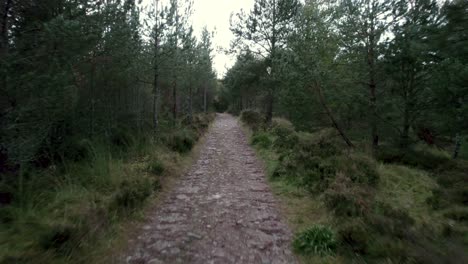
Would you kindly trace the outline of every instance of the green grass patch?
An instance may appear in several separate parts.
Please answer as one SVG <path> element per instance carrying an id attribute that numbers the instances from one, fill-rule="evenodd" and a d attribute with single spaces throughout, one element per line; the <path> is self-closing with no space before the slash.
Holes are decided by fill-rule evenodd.
<path id="1" fill-rule="evenodd" d="M 302 231 L 295 236 L 293 243 L 293 247 L 297 253 L 308 255 L 311 254 L 323 256 L 330 255 L 334 255 L 337 247 L 337 242 L 334 233 L 331 228 L 324 226 L 316 225 Z"/>

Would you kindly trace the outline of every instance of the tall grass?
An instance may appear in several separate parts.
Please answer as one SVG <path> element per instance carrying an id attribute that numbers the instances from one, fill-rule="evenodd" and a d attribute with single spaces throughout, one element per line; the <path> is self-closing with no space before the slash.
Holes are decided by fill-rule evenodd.
<path id="1" fill-rule="evenodd" d="M 161 182 L 166 177 L 173 176 L 181 172 L 181 164 L 185 157 L 172 148 L 164 135 L 175 134 L 168 128 L 156 138 L 152 134 L 135 136 L 123 130 L 116 131 L 111 140 L 101 139 L 89 140 L 80 145 L 80 153 L 87 153 L 78 160 L 70 159 L 44 169 L 29 169 L 21 172 L 21 181 L 14 194 L 13 203 L 0 208 L 0 263 L 71 263 L 86 262 L 87 255 L 109 230 L 142 209 L 150 196 L 161 189 Z M 188 152 L 198 138 L 206 129 L 213 116 L 199 119 L 197 127 L 183 127 L 184 131 L 192 131 L 191 146 L 184 146 L 183 153 Z M 185 140 L 183 135 L 181 141 Z"/>

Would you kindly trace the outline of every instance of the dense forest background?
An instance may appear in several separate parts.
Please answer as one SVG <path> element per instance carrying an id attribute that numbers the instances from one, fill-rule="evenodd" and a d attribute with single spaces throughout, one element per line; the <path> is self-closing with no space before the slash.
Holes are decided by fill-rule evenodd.
<path id="1" fill-rule="evenodd" d="M 134 0 L 1 0 L 0 5 L 0 243 L 0 263 L 50 262 L 52 256 L 66 257 L 88 245 L 86 241 L 91 241 L 132 212 L 153 192 L 160 188 L 160 175 L 177 175 L 187 160 L 187 153 L 207 126 L 212 116 L 204 113 L 210 112 L 218 84 L 212 65 L 212 33 L 205 29 L 198 37 L 188 21 L 192 11 L 192 1 L 154 1 L 148 6 Z M 42 254 L 48 251 L 61 248 L 57 254 Z M 73 260 L 79 262 L 82 255 L 76 254 Z"/>
<path id="2" fill-rule="evenodd" d="M 214 118 L 213 110 L 239 115 L 258 155 L 263 159 L 272 189 L 287 206 L 285 215 L 296 235 L 292 246 L 305 263 L 464 263 L 468 258 L 464 249 L 468 244 L 468 191 L 467 187 L 468 155 L 468 2 L 463 0 L 442 1 L 430 0 L 255 0 L 253 8 L 231 15 L 231 30 L 235 37 L 229 52 L 238 58 L 220 81 L 213 69 L 213 34 L 206 29 L 197 37 L 190 23 L 193 1 L 156 1 L 146 8 L 134 0 L 0 0 L 0 263 L 99 263 L 109 261 L 109 251 L 120 251 L 122 225 L 140 213 L 144 203 L 190 164 L 190 151 Z"/>
<path id="3" fill-rule="evenodd" d="M 244 109 L 258 109 L 265 113 L 268 122 L 273 114 L 287 118 L 300 130 L 309 131 L 332 124 L 353 138 L 365 138 L 376 152 L 380 144 L 398 144 L 404 147 L 422 140 L 432 145 L 451 148 L 453 156 L 459 156 L 460 146 L 466 144 L 468 109 L 467 50 L 468 6 L 466 1 L 451 1 L 445 2 L 426 0 L 398 1 L 307 1 L 257 1 L 251 13 L 240 13 L 232 18 L 232 31 L 238 36 L 232 47 L 240 52 L 236 64 L 228 72 L 224 80 L 223 100 L 229 103 L 229 112 L 238 113 Z"/>
<path id="4" fill-rule="evenodd" d="M 468 164 L 468 63 L 468 1 L 398 0 L 349 0 L 337 1 L 257 0 L 250 11 L 237 13 L 231 19 L 231 29 L 236 37 L 231 49 L 238 54 L 236 63 L 225 76 L 218 106 L 234 114 L 240 114 L 240 119 L 250 130 L 252 144 L 264 161 L 273 190 L 284 204 L 287 219 L 295 232 L 293 247 L 304 263 L 465 263 L 468 258 L 463 249 L 467 246 Z"/>

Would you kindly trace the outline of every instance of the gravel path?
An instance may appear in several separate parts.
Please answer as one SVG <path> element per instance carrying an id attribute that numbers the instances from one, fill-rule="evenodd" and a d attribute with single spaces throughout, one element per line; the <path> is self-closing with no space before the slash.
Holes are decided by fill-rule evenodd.
<path id="1" fill-rule="evenodd" d="M 152 263 L 295 263 L 296 259 L 291 252 L 290 247 L 291 234 L 285 223 L 281 221 L 275 200 L 267 184 L 261 162 L 256 157 L 236 119 L 228 114 L 218 114 L 213 125 L 206 135 L 206 141 L 202 147 L 198 161 L 193 164 L 189 172 L 184 176 L 162 204 L 150 215 L 147 225 L 142 227 L 141 234 L 132 244 L 132 249 L 125 258 L 126 263 Z"/>

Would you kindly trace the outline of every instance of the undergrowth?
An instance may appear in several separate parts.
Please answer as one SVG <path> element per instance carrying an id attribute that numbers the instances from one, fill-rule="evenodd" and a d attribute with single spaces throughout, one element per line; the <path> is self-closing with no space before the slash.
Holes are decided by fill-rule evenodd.
<path id="1" fill-rule="evenodd" d="M 468 166 L 464 160 L 454 160 L 444 151 L 423 145 L 402 149 L 383 146 L 376 160 L 358 149 L 349 149 L 335 136 L 335 132 L 330 129 L 319 130 L 313 133 L 299 132 L 285 119 L 274 119 L 270 127 L 254 127 L 251 142 L 265 161 L 270 181 L 274 191 L 286 205 L 283 206 L 289 221 L 297 234 L 293 245 L 305 263 L 384 263 L 461 263 L 468 260 L 467 255 L 463 248 L 467 246 L 467 193 L 466 185 Z M 337 241 L 333 250 L 323 250 L 325 238 L 318 235 L 323 226 L 329 226 L 329 241 Z M 332 256 L 324 256 L 332 252 L 337 252 Z M 249 128 L 250 122 L 244 122 Z"/>
<path id="2" fill-rule="evenodd" d="M 32 166 L 19 172 L 16 176 L 17 181 L 11 181 L 12 175 L 0 175 L 0 194 L 8 193 L 12 199 L 8 204 L 0 205 L 0 263 L 89 263 L 91 255 L 104 236 L 115 227 L 132 218 L 142 210 L 150 197 L 157 194 L 166 178 L 180 174 L 183 160 L 189 158 L 184 154 L 189 152 L 214 117 L 213 115 L 195 116 L 191 125 L 186 125 L 182 128 L 162 130 L 156 138 L 152 134 L 136 136 L 123 129 L 115 130 L 109 139 L 80 140 L 70 148 L 69 156 L 75 156 L 52 164 L 45 169 Z"/>

